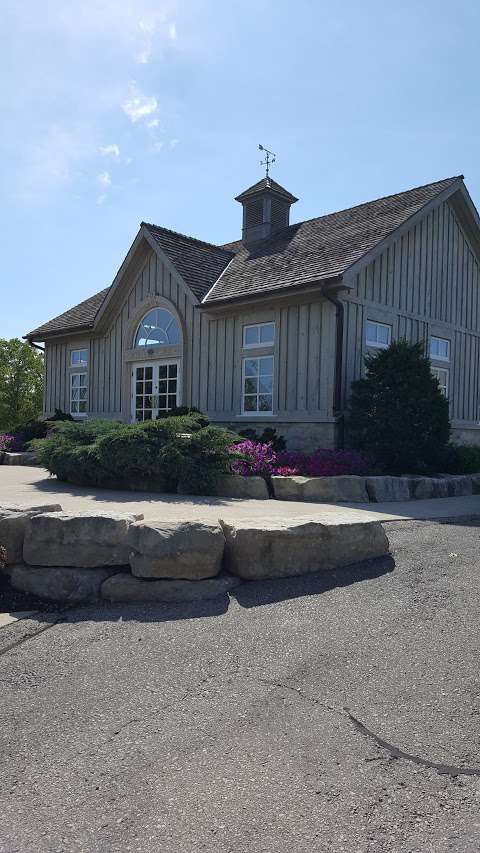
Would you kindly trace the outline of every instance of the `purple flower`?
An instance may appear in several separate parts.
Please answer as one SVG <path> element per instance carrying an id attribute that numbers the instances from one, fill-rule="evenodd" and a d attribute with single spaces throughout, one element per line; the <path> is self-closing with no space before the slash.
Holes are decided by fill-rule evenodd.
<path id="1" fill-rule="evenodd" d="M 232 461 L 231 466 L 233 473 L 239 474 L 243 476 L 259 476 L 266 477 L 270 475 L 276 463 L 277 455 L 273 449 L 271 442 L 265 443 L 258 443 L 250 440 L 246 440 L 238 444 L 233 445 L 229 448 L 229 452 L 236 458 Z"/>
<path id="2" fill-rule="evenodd" d="M 0 434 L 0 451 L 11 451 L 15 444 L 15 436 L 10 434 Z"/>

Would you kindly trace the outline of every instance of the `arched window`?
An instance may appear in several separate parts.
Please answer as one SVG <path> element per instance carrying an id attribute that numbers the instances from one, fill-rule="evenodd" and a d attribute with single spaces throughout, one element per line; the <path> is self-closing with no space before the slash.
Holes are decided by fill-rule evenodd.
<path id="1" fill-rule="evenodd" d="M 180 332 L 178 324 L 172 313 L 163 308 L 157 308 L 148 312 L 141 321 L 136 332 L 134 346 L 138 347 L 161 346 L 172 346 L 180 344 Z"/>

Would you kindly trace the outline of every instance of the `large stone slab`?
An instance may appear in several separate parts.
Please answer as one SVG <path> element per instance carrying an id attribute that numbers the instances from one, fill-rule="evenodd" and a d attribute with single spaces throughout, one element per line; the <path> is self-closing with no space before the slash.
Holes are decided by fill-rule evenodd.
<path id="1" fill-rule="evenodd" d="M 143 514 L 128 514 L 112 512 L 93 512 L 87 511 L 75 514 L 64 512 L 57 512 L 34 516 L 28 523 L 24 541 L 23 556 L 25 563 L 36 566 L 53 566 L 85 568 L 128 565 L 131 548 L 127 536 L 130 526 L 136 521 L 143 518 Z"/>
<path id="2" fill-rule="evenodd" d="M 134 602 L 154 602 L 158 603 L 187 602 L 212 599 L 225 594 L 241 583 L 240 578 L 229 575 L 222 575 L 214 578 L 197 581 L 165 579 L 159 580 L 146 580 L 121 572 L 104 581 L 101 588 L 101 595 L 106 601 L 123 603 Z"/>
<path id="3" fill-rule="evenodd" d="M 0 543 L 6 550 L 7 555 L 6 564 L 10 565 L 21 562 L 23 557 L 23 547 L 25 535 L 29 520 L 35 515 L 47 512 L 54 512 L 62 510 L 60 504 L 41 504 L 30 506 L 24 506 L 13 504 L 7 505 L 0 505 Z"/>
<path id="4" fill-rule="evenodd" d="M 406 501 L 410 500 L 410 490 L 409 479 L 406 477 L 381 476 L 366 477 L 366 487 L 369 499 L 373 502 Z"/>
<path id="5" fill-rule="evenodd" d="M 367 522 L 327 524 L 299 518 L 265 522 L 261 520 L 240 521 L 234 525 L 221 521 L 226 538 L 225 567 L 227 571 L 244 579 L 262 579 L 298 575 L 345 566 L 352 563 L 384 555 L 389 552 L 389 541 L 380 522 Z"/>
<path id="6" fill-rule="evenodd" d="M 92 602 L 99 600 L 101 584 L 112 574 L 112 568 L 90 569 L 83 569 L 67 567 L 32 567 L 21 564 L 13 567 L 10 576 L 10 583 L 14 588 L 37 597 L 62 603 L 74 604 Z"/>
<path id="7" fill-rule="evenodd" d="M 368 502 L 365 478 L 353 475 L 344 475 L 332 477 L 315 477 L 293 476 L 289 477 L 273 476 L 272 481 L 273 490 L 275 498 L 281 500 L 319 502 Z"/>
<path id="8" fill-rule="evenodd" d="M 5 451 L 3 458 L 2 464 L 11 465 L 36 466 L 39 464 L 33 451 L 13 452 Z"/>
<path id="9" fill-rule="evenodd" d="M 225 541 L 222 529 L 218 523 L 195 521 L 162 522 L 153 521 L 132 524 L 128 533 L 128 541 L 130 545 L 130 564 L 132 572 L 136 577 L 153 578 L 169 578 L 195 580 L 216 576 L 221 570 Z"/>
<path id="10" fill-rule="evenodd" d="M 448 481 L 443 478 L 419 477 L 413 477 L 409 479 L 412 499 L 422 499 L 441 498 L 449 496 L 449 490 Z"/>
<path id="11" fill-rule="evenodd" d="M 218 478 L 215 486 L 214 493 L 217 496 L 232 498 L 251 499 L 268 499 L 269 495 L 266 482 L 261 476 L 245 477 L 238 475 L 228 475 Z"/>
<path id="12" fill-rule="evenodd" d="M 471 475 L 451 475 L 446 478 L 448 490 L 448 495 L 453 497 L 462 496 L 467 496 L 473 494 L 473 479 Z"/>

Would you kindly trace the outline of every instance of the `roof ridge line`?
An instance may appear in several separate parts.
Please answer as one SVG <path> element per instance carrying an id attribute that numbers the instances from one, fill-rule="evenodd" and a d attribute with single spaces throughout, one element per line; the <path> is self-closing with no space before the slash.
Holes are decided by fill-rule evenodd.
<path id="1" fill-rule="evenodd" d="M 464 180 L 464 175 L 460 174 L 452 177 L 441 179 L 411 188 L 397 193 L 393 193 L 373 199 L 345 208 L 337 210 L 318 216 L 292 223 L 277 231 L 264 241 L 272 240 L 299 226 L 331 217 L 371 204 L 410 193 L 431 186 L 449 181 Z M 230 245 L 234 243 L 242 243 L 241 239 L 230 241 L 222 245 Z"/>
<path id="2" fill-rule="evenodd" d="M 224 249 L 221 244 L 214 244 L 174 230 L 161 226 L 143 221 L 141 221 L 140 226 L 144 226 L 166 232 L 175 236 L 183 238 L 207 247 L 222 251 L 228 254 L 234 254 L 230 250 Z"/>
<path id="3" fill-rule="evenodd" d="M 450 181 L 452 182 L 460 179 L 464 180 L 464 174 L 447 178 L 441 179 L 421 185 L 402 191 L 396 193 L 392 193 L 376 198 L 348 207 L 295 223 L 286 227 L 292 227 L 332 216 L 350 211 L 366 205 L 371 204 L 410 193 L 416 190 L 420 190 L 433 185 Z"/>

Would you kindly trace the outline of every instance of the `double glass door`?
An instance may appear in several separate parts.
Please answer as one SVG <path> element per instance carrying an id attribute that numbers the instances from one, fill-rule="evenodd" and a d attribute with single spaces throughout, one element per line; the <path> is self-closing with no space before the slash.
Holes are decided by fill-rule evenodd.
<path id="1" fill-rule="evenodd" d="M 178 361 L 164 361 L 148 363 L 134 364 L 132 370 L 132 420 L 138 422 L 156 419 L 159 413 L 171 410 L 179 405 L 179 388 L 180 374 Z"/>

